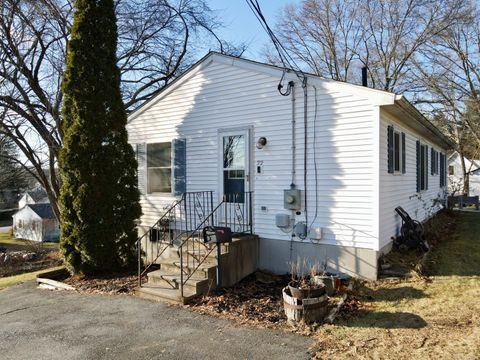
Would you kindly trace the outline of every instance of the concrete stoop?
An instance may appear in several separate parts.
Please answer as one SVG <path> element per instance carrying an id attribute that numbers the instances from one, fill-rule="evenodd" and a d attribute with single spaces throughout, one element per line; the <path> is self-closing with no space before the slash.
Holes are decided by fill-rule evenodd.
<path id="1" fill-rule="evenodd" d="M 183 286 L 183 297 L 180 288 L 181 278 L 180 257 L 177 251 L 170 251 L 168 257 L 159 258 L 156 262 L 160 269 L 147 273 L 148 282 L 135 290 L 136 295 L 145 299 L 185 304 L 196 296 L 207 294 L 215 289 L 216 284 L 217 252 L 215 248 L 207 257 L 203 264 L 195 270 L 192 256 L 204 257 L 207 250 L 199 245 L 195 251 L 188 254 L 183 254 L 184 267 L 190 272 L 195 271 Z M 257 267 L 258 251 L 258 237 L 254 235 L 246 235 L 234 239 L 231 243 L 221 244 L 222 286 L 228 287 L 233 285 L 255 271 Z"/>

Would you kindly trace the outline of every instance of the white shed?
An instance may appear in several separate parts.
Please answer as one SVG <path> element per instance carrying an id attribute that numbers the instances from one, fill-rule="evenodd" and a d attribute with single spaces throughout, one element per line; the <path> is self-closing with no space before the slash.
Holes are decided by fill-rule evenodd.
<path id="1" fill-rule="evenodd" d="M 13 215 L 13 234 L 15 238 L 40 242 L 48 241 L 53 242 L 59 241 L 60 231 L 60 227 L 52 208 L 49 203 L 43 203 L 41 204 L 27 204 Z"/>
<path id="2" fill-rule="evenodd" d="M 393 209 L 401 204 L 415 219 L 424 220 L 439 209 L 446 196 L 446 151 L 452 144 L 407 101 L 400 95 L 326 79 L 311 75 L 300 78 L 293 72 L 278 67 L 215 53 L 210 53 L 148 102 L 130 114 L 128 124 L 129 141 L 138 154 L 142 210 L 141 229 L 146 229 L 157 221 L 164 212 L 164 208 L 178 199 L 181 192 L 214 191 L 214 204 L 219 202 L 225 193 L 253 191 L 252 212 L 253 232 L 259 236 L 258 267 L 278 273 L 289 272 L 289 262 L 300 259 L 310 264 L 327 264 L 330 270 L 376 279 L 378 257 L 391 247 L 391 237 L 399 234 L 401 220 Z M 278 92 L 279 81 L 283 86 L 284 97 Z"/>

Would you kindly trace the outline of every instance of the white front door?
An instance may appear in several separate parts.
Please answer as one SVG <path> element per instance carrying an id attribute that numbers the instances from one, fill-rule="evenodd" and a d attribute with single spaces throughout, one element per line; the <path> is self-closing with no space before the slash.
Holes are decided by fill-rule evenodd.
<path id="1" fill-rule="evenodd" d="M 242 227 L 249 222 L 250 199 L 248 193 L 250 190 L 250 171 L 249 150 L 250 142 L 248 129 L 230 130 L 219 132 L 219 138 L 221 147 L 220 162 L 221 169 L 220 174 L 220 194 L 226 203 L 222 215 L 222 222 L 231 227 L 233 231 L 242 231 Z"/>

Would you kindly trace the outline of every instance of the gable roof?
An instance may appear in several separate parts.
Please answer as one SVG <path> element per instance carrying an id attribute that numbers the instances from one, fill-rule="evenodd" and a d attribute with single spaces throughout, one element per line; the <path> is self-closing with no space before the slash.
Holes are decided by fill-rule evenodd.
<path id="1" fill-rule="evenodd" d="M 40 204 L 27 204 L 26 207 L 28 207 L 36 213 L 40 218 L 45 219 L 54 219 L 56 218 L 52 208 L 51 204 L 47 203 L 44 203 Z"/>
<path id="2" fill-rule="evenodd" d="M 307 77 L 310 83 L 334 84 L 337 87 L 345 89 L 345 91 L 353 91 L 360 94 L 371 101 L 375 105 L 382 106 L 388 111 L 398 116 L 400 114 L 400 119 L 405 120 L 405 118 L 410 120 L 408 124 L 430 139 L 442 144 L 445 148 L 449 149 L 453 148 L 453 143 L 436 127 L 408 101 L 403 96 L 387 91 L 369 88 L 363 86 L 335 80 L 323 78 L 314 74 L 302 72 L 303 75 Z M 169 84 L 164 87 L 159 93 L 148 100 L 132 111 L 128 117 L 128 122 L 130 122 L 181 85 L 200 70 L 215 62 L 263 73 L 278 77 L 279 79 L 283 76 L 285 81 L 294 80 L 298 80 L 294 70 L 273 65 L 211 51 L 193 65 L 182 74 Z"/>
<path id="3" fill-rule="evenodd" d="M 36 189 L 29 191 L 27 191 L 24 195 L 28 194 L 36 203 L 40 202 L 48 202 L 48 196 L 46 191 L 42 188 L 36 188 Z"/>
<path id="4" fill-rule="evenodd" d="M 468 173 L 470 174 L 473 173 L 477 174 L 479 172 L 480 168 L 480 160 L 478 159 L 470 159 L 466 157 L 465 158 L 465 162 L 466 168 L 471 169 Z M 459 157 L 460 155 L 457 150 L 450 155 L 448 159 L 449 163 L 455 162 Z"/>

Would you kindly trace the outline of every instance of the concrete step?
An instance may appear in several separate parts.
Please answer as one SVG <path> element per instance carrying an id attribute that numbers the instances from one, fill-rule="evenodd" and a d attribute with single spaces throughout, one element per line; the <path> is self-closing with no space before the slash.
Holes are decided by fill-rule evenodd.
<path id="1" fill-rule="evenodd" d="M 207 293 L 210 290 L 215 286 L 215 278 L 211 279 L 203 277 L 205 276 L 200 272 L 195 272 L 186 282 L 184 285 L 184 289 L 188 290 L 188 291 L 199 295 Z M 147 274 L 148 280 L 148 284 L 164 286 L 165 288 L 180 289 L 180 284 L 181 278 L 179 274 L 169 274 L 164 271 L 160 270 L 156 270 Z M 186 277 L 185 275 L 184 280 L 185 282 Z"/>
<path id="2" fill-rule="evenodd" d="M 145 299 L 173 303 L 178 303 L 185 304 L 198 295 L 190 290 L 184 288 L 184 293 L 183 298 L 179 289 L 174 289 L 162 286 L 162 285 L 149 284 L 145 284 L 135 290 L 135 295 Z"/>
<path id="3" fill-rule="evenodd" d="M 183 252 L 184 256 L 188 251 L 189 254 L 197 256 L 201 256 L 205 255 L 207 251 L 203 242 L 203 239 L 189 239 L 184 246 Z M 165 260 L 170 261 L 170 259 L 179 259 L 179 250 L 174 246 L 170 246 L 163 253 L 159 258 L 154 261 L 156 264 L 160 264 Z M 250 237 L 255 237 L 255 235 L 246 235 L 241 238 L 233 238 L 232 243 L 224 243 L 220 245 L 222 250 L 222 254 L 229 254 L 229 249 L 232 245 L 234 243 Z M 151 252 L 157 253 L 156 243 L 147 245 L 147 250 L 149 254 L 146 262 L 149 262 L 154 259 L 157 255 L 152 256 Z M 216 249 L 213 250 L 208 257 L 216 258 Z M 159 251 L 163 250 L 164 244 L 159 244 Z M 209 246 L 214 246 L 214 244 L 206 244 L 207 248 Z"/>
<path id="4" fill-rule="evenodd" d="M 216 259 L 215 262 L 206 262 L 201 265 L 196 271 L 196 273 L 201 273 L 203 278 L 213 278 L 216 274 Z M 159 264 L 161 270 L 168 274 L 180 274 L 180 263 L 178 260 L 173 262 L 162 262 Z M 193 266 L 192 260 L 189 267 L 185 262 L 184 267 L 188 273 L 192 273 L 191 272 L 196 269 Z"/>
<path id="5" fill-rule="evenodd" d="M 199 261 L 201 261 L 209 266 L 213 266 L 217 264 L 216 254 L 218 253 L 215 248 L 210 253 L 206 250 L 196 251 L 182 251 L 183 261 L 186 267 L 188 261 L 188 266 L 197 266 Z M 177 252 L 173 253 L 172 252 L 168 255 L 162 256 L 156 259 L 155 264 L 160 265 L 164 263 L 180 263 L 180 256 Z M 227 256 L 229 252 L 222 252 L 222 257 Z"/>

